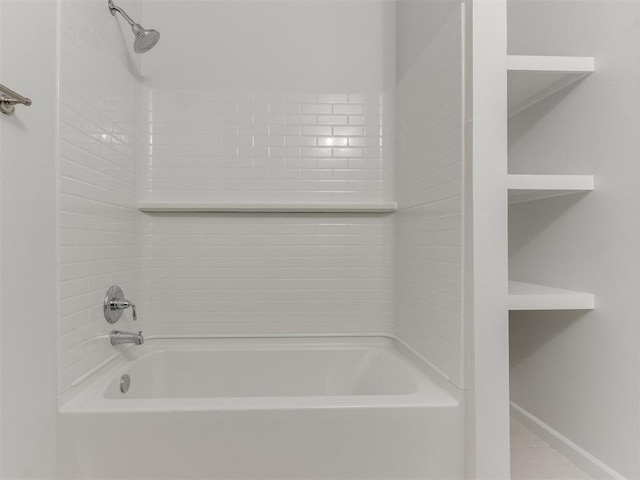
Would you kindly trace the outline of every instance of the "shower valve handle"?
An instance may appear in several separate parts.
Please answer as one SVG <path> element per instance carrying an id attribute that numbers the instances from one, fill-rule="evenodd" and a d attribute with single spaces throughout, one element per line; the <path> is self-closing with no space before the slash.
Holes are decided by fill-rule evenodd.
<path id="1" fill-rule="evenodd" d="M 137 320 L 136 304 L 126 299 L 121 288 L 117 286 L 112 286 L 107 292 L 104 298 L 103 304 L 104 316 L 108 323 L 112 324 L 117 322 L 120 318 L 124 309 L 131 308 L 132 312 L 133 320 Z"/>
<path id="2" fill-rule="evenodd" d="M 136 305 L 132 302 L 128 300 L 120 300 L 118 301 L 113 301 L 111 304 L 112 308 L 118 310 L 123 310 L 127 308 L 131 308 L 132 310 L 132 317 L 134 321 L 137 320 Z"/>

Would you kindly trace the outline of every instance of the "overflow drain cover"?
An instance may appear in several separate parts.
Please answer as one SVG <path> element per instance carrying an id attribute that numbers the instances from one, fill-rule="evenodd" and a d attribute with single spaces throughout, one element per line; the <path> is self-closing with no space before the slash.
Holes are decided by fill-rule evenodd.
<path id="1" fill-rule="evenodd" d="M 124 374 L 121 378 L 120 383 L 120 389 L 122 393 L 126 393 L 129 389 L 131 380 L 130 381 L 130 377 L 128 374 Z"/>

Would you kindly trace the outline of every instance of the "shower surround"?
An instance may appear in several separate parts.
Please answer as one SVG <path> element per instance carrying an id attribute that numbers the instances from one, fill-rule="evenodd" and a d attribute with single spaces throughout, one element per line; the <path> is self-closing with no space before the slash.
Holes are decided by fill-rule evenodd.
<path id="1" fill-rule="evenodd" d="M 343 93 L 251 91 L 151 88 L 140 84 L 139 66 L 120 60 L 121 52 L 103 41 L 104 34 L 92 25 L 95 6 L 63 1 L 61 10 L 60 255 L 61 302 L 59 394 L 115 357 L 112 347 L 104 339 L 110 328 L 102 319 L 100 299 L 110 286 L 118 283 L 139 306 L 140 320 L 133 325 L 127 312 L 119 329 L 143 329 L 145 334 L 384 333 L 393 332 L 394 236 L 393 216 L 378 214 L 137 214 L 137 201 L 206 202 L 381 202 L 394 200 L 393 159 L 394 95 L 381 89 L 355 92 L 347 85 Z M 345 13 L 356 16 L 363 11 L 380 18 L 388 14 L 382 2 L 374 7 L 359 6 Z M 144 22 L 158 26 L 161 18 Z"/>
<path id="2" fill-rule="evenodd" d="M 236 89 L 225 88 L 233 76 L 233 65 L 217 65 L 221 78 L 215 88 L 199 84 L 198 75 L 184 72 L 188 87 L 176 88 L 173 69 L 163 86 L 160 67 L 178 46 L 159 47 L 167 43 L 171 29 L 166 2 L 144 2 L 143 22 L 163 31 L 163 43 L 143 57 L 144 77 L 137 61 L 122 61 L 122 51 L 105 42 L 103 33 L 93 25 L 97 13 L 91 4 L 61 3 L 59 392 L 63 438 L 86 449 L 87 465 L 68 460 L 67 452 L 60 450 L 61 467 L 71 477 L 103 472 L 92 461 L 97 444 L 88 440 L 96 420 L 115 425 L 128 419 L 126 398 L 109 404 L 108 415 L 94 415 L 103 395 L 86 397 L 88 387 L 135 366 L 136 347 L 111 347 L 107 337 L 112 327 L 102 320 L 102 296 L 114 283 L 138 305 L 139 320 L 134 324 L 127 311 L 116 327 L 143 331 L 151 349 L 174 337 L 195 344 L 211 337 L 382 337 L 388 348 L 400 350 L 423 375 L 447 392 L 448 414 L 439 413 L 429 394 L 411 407 L 388 396 L 386 405 L 369 405 L 367 395 L 349 399 L 375 417 L 391 414 L 407 420 L 401 432 L 376 424 L 373 435 L 411 435 L 412 408 L 420 408 L 430 437 L 415 438 L 415 444 L 436 445 L 438 438 L 451 447 L 444 470 L 433 470 L 433 458 L 421 456 L 407 472 L 457 479 L 463 462 L 463 389 L 464 389 L 462 331 L 462 30 L 464 29 L 459 4 L 394 84 L 395 8 L 391 2 L 325 2 L 311 7 L 317 10 L 319 32 L 323 15 L 362 25 L 363 42 L 349 42 L 354 30 L 337 29 L 333 39 L 344 47 L 327 69 L 325 87 L 304 66 L 314 54 L 325 59 L 331 46 L 310 36 L 303 39 L 308 50 L 300 57 L 300 72 L 279 71 L 277 64 L 265 72 L 265 85 L 261 89 L 254 77 Z M 138 204 L 327 204 L 341 202 L 377 205 L 398 200 L 399 213 L 146 213 L 137 211 Z M 332 410 L 347 423 L 364 420 L 352 417 L 337 397 L 304 418 L 304 402 L 288 398 L 282 420 L 312 421 L 332 418 Z M 194 18 L 212 16 L 217 7 L 232 18 L 234 8 L 247 9 L 246 2 L 184 2 Z M 215 413 L 223 422 L 243 414 L 234 408 L 227 418 L 212 403 L 202 417 L 191 417 L 197 424 Z M 288 32 L 269 29 L 274 45 L 285 40 Z M 238 46 L 243 63 L 262 63 Z M 272 15 L 297 2 L 276 2 Z M 289 12 L 309 22 L 299 5 Z M 200 83 L 210 82 L 211 67 L 206 67 Z M 344 447 L 356 448 L 359 438 L 353 437 Z M 270 86 L 280 79 L 285 92 Z M 269 405 L 255 407 L 272 416 Z M 244 418 L 248 432 L 257 425 Z M 355 479 L 365 471 L 350 471 Z M 313 477 L 312 470 L 297 473 Z"/>

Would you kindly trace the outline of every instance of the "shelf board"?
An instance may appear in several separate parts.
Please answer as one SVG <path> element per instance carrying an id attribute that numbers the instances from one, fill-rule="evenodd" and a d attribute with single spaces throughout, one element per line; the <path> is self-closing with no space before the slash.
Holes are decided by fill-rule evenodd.
<path id="1" fill-rule="evenodd" d="M 396 202 L 378 203 L 359 203 L 349 202 L 341 203 L 319 202 L 297 203 L 215 203 L 193 202 L 139 202 L 138 211 L 149 213 L 171 213 L 208 212 L 231 213 L 391 213 L 397 211 L 397 206 Z"/>
<path id="2" fill-rule="evenodd" d="M 509 294 L 508 305 L 510 311 L 529 310 L 592 310 L 595 306 L 595 298 L 593 294 L 572 291 L 539 285 L 513 281 L 509 281 Z"/>
<path id="3" fill-rule="evenodd" d="M 507 55 L 508 93 L 509 117 L 526 109 L 595 71 L 595 61 L 593 57 L 564 57 Z"/>
<path id="4" fill-rule="evenodd" d="M 508 174 L 509 203 L 513 204 L 575 193 L 592 191 L 594 188 L 594 175 L 530 175 Z"/>

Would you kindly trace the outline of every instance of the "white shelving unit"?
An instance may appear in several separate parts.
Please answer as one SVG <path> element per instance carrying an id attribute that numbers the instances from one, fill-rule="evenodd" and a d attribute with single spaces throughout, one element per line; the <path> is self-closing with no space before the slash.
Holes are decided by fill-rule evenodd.
<path id="1" fill-rule="evenodd" d="M 183 213 L 198 212 L 245 213 L 391 213 L 397 211 L 397 203 L 393 202 L 383 203 L 328 203 L 324 202 L 310 203 L 220 203 L 176 202 L 172 203 L 164 202 L 139 202 L 138 211 L 149 213 Z"/>
<path id="2" fill-rule="evenodd" d="M 509 294 L 508 305 L 510 311 L 523 310 L 591 310 L 595 308 L 595 298 L 593 294 L 573 291 L 539 285 L 513 281 L 509 281 Z"/>
<path id="3" fill-rule="evenodd" d="M 594 188 L 594 175 L 531 175 L 508 174 L 509 204 L 521 203 L 546 198 L 565 195 L 575 193 L 592 191 Z"/>
<path id="4" fill-rule="evenodd" d="M 593 57 L 569 57 L 509 55 L 507 59 L 508 81 L 508 100 L 509 116 L 513 116 L 594 72 L 595 62 Z M 594 294 L 560 289 L 541 285 L 509 281 L 509 310 L 592 310 L 595 306 Z M 594 190 L 594 175 L 534 175 L 508 174 L 509 203 L 513 204 L 581 192 L 588 192 Z"/>
<path id="5" fill-rule="evenodd" d="M 594 71 L 595 67 L 594 57 L 566 57 L 509 55 L 507 59 L 508 81 L 508 96 L 509 116 L 513 116 L 586 76 Z"/>

